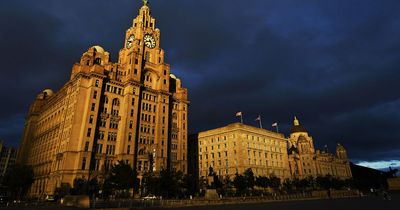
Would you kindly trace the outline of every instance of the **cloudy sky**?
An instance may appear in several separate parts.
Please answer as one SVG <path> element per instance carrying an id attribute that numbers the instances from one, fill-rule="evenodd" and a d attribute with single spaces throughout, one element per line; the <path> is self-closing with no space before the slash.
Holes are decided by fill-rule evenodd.
<path id="1" fill-rule="evenodd" d="M 152 15 L 157 19 L 157 27 L 161 29 L 161 46 L 166 52 L 166 61 L 171 64 L 172 72 L 182 79 L 183 85 L 189 89 L 191 103 L 190 112 L 190 133 L 222 126 L 237 121 L 234 114 L 238 111 L 243 111 L 245 124 L 257 125 L 254 119 L 260 114 L 266 129 L 272 129 L 271 124 L 278 121 L 280 131 L 288 135 L 294 114 L 313 137 L 317 147 L 322 147 L 327 144 L 332 152 L 337 142 L 342 143 L 348 150 L 349 155 L 355 163 L 362 161 L 377 168 L 400 166 L 400 2 L 396 0 L 377 1 L 373 0 L 200 0 L 151 0 Z M 20 142 L 24 121 L 29 105 L 40 91 L 46 88 L 59 89 L 69 78 L 71 67 L 91 45 L 101 45 L 112 54 L 112 59 L 116 62 L 118 50 L 123 47 L 124 35 L 142 3 L 138 0 L 43 0 L 39 1 L 19 0 L 3 0 L 0 9 L 0 71 L 1 75 L 0 92 L 0 137 L 9 145 L 17 146 Z"/>

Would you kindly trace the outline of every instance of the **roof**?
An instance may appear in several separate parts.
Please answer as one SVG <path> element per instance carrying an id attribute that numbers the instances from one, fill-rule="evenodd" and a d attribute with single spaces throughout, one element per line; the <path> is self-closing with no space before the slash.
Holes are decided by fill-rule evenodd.
<path id="1" fill-rule="evenodd" d="M 307 132 L 303 126 L 299 125 L 293 125 L 291 129 L 291 133 L 302 132 Z"/>

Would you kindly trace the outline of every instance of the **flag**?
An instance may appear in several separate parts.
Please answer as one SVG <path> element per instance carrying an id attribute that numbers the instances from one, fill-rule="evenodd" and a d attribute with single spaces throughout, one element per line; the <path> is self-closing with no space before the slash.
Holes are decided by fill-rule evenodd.
<path id="1" fill-rule="evenodd" d="M 272 127 L 277 127 L 278 126 L 277 122 L 275 123 L 274 124 L 273 122 Z"/>
<path id="2" fill-rule="evenodd" d="M 257 121 L 261 121 L 261 116 L 259 114 L 258 117 L 254 120 Z"/>
<path id="3" fill-rule="evenodd" d="M 242 112 L 237 112 L 236 115 L 236 117 L 238 117 L 242 116 Z"/>

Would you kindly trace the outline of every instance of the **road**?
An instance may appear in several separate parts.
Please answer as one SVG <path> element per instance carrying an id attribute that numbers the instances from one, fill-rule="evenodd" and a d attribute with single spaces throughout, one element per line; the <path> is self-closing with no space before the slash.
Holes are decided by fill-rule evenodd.
<path id="1" fill-rule="evenodd" d="M 223 205 L 210 206 L 188 207 L 176 208 L 176 210 L 224 210 L 226 209 L 233 210 L 300 210 L 304 209 L 305 210 L 393 210 L 400 209 L 400 194 L 395 194 L 397 195 L 392 195 L 392 200 L 383 200 L 382 197 L 373 197 L 353 198 L 345 199 L 323 200 L 290 201 L 282 202 L 274 202 L 254 204 L 245 204 Z M 0 207 L 0 209 L 7 209 L 30 210 L 34 209 L 43 210 L 79 210 L 78 208 L 64 207 L 59 207 L 54 205 L 52 206 L 43 206 L 32 208 L 10 207 L 12 208 Z M 156 210 L 161 209 L 165 210 L 167 208 L 153 208 L 147 210 Z"/>

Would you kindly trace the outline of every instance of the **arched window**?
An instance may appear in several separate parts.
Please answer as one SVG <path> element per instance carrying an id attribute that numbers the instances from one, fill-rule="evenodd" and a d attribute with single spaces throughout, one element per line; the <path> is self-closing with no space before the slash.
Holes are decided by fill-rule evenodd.
<path id="1" fill-rule="evenodd" d="M 144 155 L 144 149 L 140 149 L 139 151 L 139 155 Z"/>
<path id="2" fill-rule="evenodd" d="M 115 106 L 119 106 L 120 104 L 119 99 L 115 98 L 114 100 L 113 98 L 112 105 Z"/>

